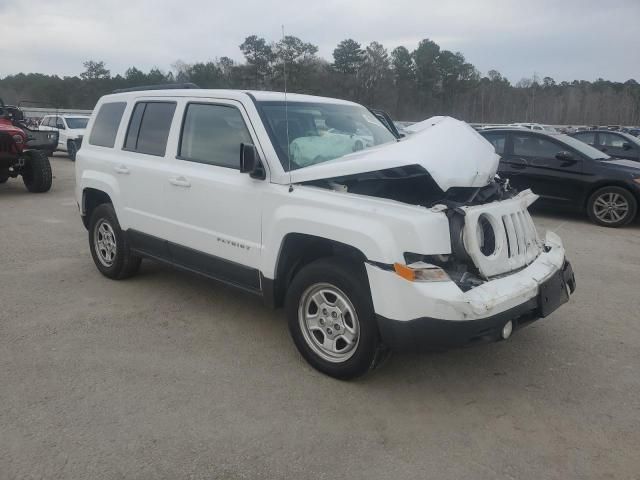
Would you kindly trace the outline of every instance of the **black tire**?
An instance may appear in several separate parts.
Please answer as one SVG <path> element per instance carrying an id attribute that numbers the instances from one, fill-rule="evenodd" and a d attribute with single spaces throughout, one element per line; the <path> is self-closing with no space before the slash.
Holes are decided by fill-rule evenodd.
<path id="1" fill-rule="evenodd" d="M 25 154 L 26 158 L 26 163 L 22 175 L 23 181 L 27 189 L 33 193 L 42 193 L 50 190 L 52 183 L 52 172 L 49 160 L 45 152 L 37 150 L 31 150 Z"/>
<path id="2" fill-rule="evenodd" d="M 616 186 L 607 186 L 599 189 L 592 194 L 587 203 L 587 213 L 591 221 L 596 224 L 601 226 L 617 228 L 628 224 L 636 217 L 637 211 L 637 201 L 633 194 L 624 188 Z M 619 213 L 623 210 L 618 210 L 619 219 L 614 216 L 616 215 L 603 213 L 602 205 L 607 203 L 611 199 L 617 199 L 623 198 L 618 204 L 622 204 L 626 202 L 627 207 L 624 214 Z"/>
<path id="3" fill-rule="evenodd" d="M 120 280 L 133 276 L 139 269 L 141 262 L 141 258 L 130 251 L 130 247 L 126 236 L 121 229 L 112 204 L 102 204 L 95 208 L 91 215 L 89 225 L 89 239 L 91 255 L 99 271 L 108 278 Z M 97 247 L 96 236 L 103 238 L 98 231 L 105 223 L 109 228 L 113 235 L 113 239 L 115 244 L 114 253 L 110 263 L 105 261 L 105 253 L 97 251 Z"/>
<path id="4" fill-rule="evenodd" d="M 77 153 L 77 144 L 72 140 L 71 140 L 67 142 L 67 147 L 68 155 L 71 160 L 75 162 Z"/>
<path id="5" fill-rule="evenodd" d="M 0 173 L 0 184 L 6 183 L 9 177 L 8 174 L 2 173 Z"/>
<path id="6" fill-rule="evenodd" d="M 298 350 L 311 366 L 323 373 L 335 378 L 346 380 L 358 377 L 373 369 L 386 353 L 381 345 L 368 283 L 364 266 L 348 259 L 336 257 L 330 257 L 317 260 L 302 268 L 295 276 L 288 288 L 285 300 L 285 307 L 290 334 Z M 299 310 L 304 311 L 303 303 L 305 298 L 311 298 L 306 294 L 319 286 L 329 286 L 344 294 L 355 310 L 355 315 L 359 330 L 355 344 L 349 352 L 350 356 L 344 360 L 336 359 L 329 361 L 316 351 L 319 347 L 314 347 L 309 331 L 304 332 L 303 321 L 299 319 Z M 337 320 L 329 319 L 322 329 L 318 328 L 316 338 L 320 343 L 320 338 L 324 339 L 324 328 Z M 347 315 L 342 326 L 346 334 Z M 318 305 L 318 316 L 321 309 Z M 334 345 L 338 345 L 337 339 Z"/>

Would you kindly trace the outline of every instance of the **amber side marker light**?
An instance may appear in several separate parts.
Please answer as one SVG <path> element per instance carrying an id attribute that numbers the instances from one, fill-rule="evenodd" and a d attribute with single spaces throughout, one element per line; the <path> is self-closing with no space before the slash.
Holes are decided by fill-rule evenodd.
<path id="1" fill-rule="evenodd" d="M 409 265 L 405 265 L 400 263 L 394 263 L 394 270 L 397 275 L 409 281 L 416 282 L 432 282 L 449 281 L 450 279 L 446 272 L 441 268 L 435 265 L 423 262 L 416 262 Z"/>

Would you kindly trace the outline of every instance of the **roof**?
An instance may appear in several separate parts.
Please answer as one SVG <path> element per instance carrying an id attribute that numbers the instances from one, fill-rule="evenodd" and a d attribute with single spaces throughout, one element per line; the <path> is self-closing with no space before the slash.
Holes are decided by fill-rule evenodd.
<path id="1" fill-rule="evenodd" d="M 109 94 L 104 96 L 114 100 L 118 98 L 129 99 L 147 97 L 193 97 L 222 98 L 238 100 L 246 100 L 248 96 L 252 96 L 258 101 L 285 101 L 285 92 L 267 91 L 237 90 L 231 89 L 168 89 L 166 90 L 141 90 Z M 293 93 L 286 93 L 287 102 L 328 103 L 348 105 L 358 105 L 353 102 L 333 98 Z"/>

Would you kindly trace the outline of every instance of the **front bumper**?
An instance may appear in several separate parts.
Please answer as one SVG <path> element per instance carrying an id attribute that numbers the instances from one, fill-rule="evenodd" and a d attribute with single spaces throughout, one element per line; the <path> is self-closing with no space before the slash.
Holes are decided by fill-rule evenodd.
<path id="1" fill-rule="evenodd" d="M 567 301 L 575 286 L 575 278 L 570 264 L 565 260 L 565 252 L 559 237 L 549 231 L 545 241 L 545 250 L 527 267 L 515 273 L 490 281 L 464 293 L 452 282 L 423 283 L 409 282 L 393 273 L 367 263 L 367 268 L 374 306 L 381 336 L 384 343 L 393 349 L 445 348 L 483 341 L 498 340 L 501 336 L 502 329 L 508 321 L 512 321 L 514 329 L 547 315 Z"/>

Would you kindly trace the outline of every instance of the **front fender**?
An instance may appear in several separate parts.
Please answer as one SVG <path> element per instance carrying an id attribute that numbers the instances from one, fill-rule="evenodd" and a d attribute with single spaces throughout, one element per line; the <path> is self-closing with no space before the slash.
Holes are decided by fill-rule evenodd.
<path id="1" fill-rule="evenodd" d="M 433 212 L 426 209 L 354 194 L 298 188 L 297 193 L 265 202 L 263 209 L 263 254 L 261 258 L 261 270 L 266 277 L 274 278 L 283 241 L 287 235 L 293 233 L 310 235 L 348 245 L 361 251 L 368 260 L 385 263 L 404 262 L 404 253 L 409 252 L 425 254 L 440 253 L 450 253 L 450 241 L 447 217 L 442 213 Z"/>

